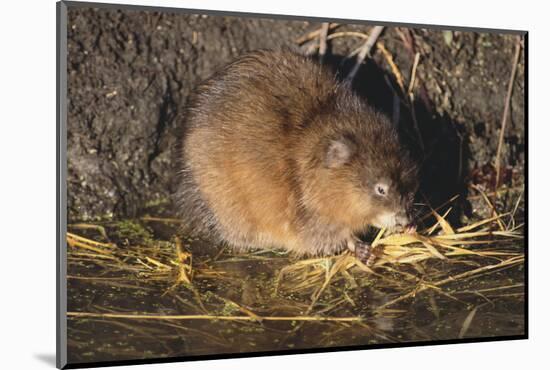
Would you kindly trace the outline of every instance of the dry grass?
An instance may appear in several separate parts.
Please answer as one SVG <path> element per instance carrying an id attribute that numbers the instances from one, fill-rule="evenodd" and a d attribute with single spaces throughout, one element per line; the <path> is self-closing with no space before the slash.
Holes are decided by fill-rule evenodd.
<path id="1" fill-rule="evenodd" d="M 377 259 L 373 266 L 366 266 L 349 252 L 334 256 L 295 260 L 290 256 L 264 255 L 263 251 L 256 251 L 219 261 L 219 254 L 209 258 L 204 257 L 195 265 L 192 253 L 184 247 L 177 237 L 170 241 L 154 241 L 148 245 L 131 245 L 122 247 L 113 243 L 93 240 L 71 232 L 67 234 L 68 255 L 69 261 L 87 262 L 100 266 L 103 271 L 101 276 L 68 276 L 72 279 L 90 279 L 125 286 L 118 280 L 125 280 L 136 283 L 162 282 L 166 288 L 164 294 L 174 294 L 181 288 L 191 291 L 197 302 L 196 310 L 202 313 L 171 315 L 118 312 L 70 312 L 69 317 L 87 317 L 183 320 L 187 319 L 238 320 L 283 320 L 294 321 L 358 321 L 359 317 L 343 317 L 322 315 L 339 305 L 345 304 L 356 306 L 355 302 L 342 287 L 342 282 L 353 289 L 364 289 L 360 280 L 370 279 L 392 289 L 395 297 L 378 306 L 373 312 L 391 312 L 398 303 L 415 297 L 424 291 L 431 290 L 456 300 L 454 295 L 465 292 L 449 292 L 442 289 L 446 285 L 492 273 L 524 263 L 523 250 L 509 247 L 523 241 L 522 225 L 505 227 L 515 223 L 503 221 L 513 216 L 512 212 L 495 215 L 470 223 L 459 228 L 453 228 L 446 219 L 451 209 L 450 205 L 442 215 L 433 210 L 423 218 L 433 216 L 434 224 L 413 234 L 387 234 L 385 230 L 380 230 L 372 242 Z M 240 284 L 225 267 L 229 262 L 244 261 L 263 261 L 271 259 L 283 261 L 284 265 L 276 275 L 274 283 L 274 297 L 281 297 L 294 294 L 301 298 L 302 302 L 285 302 L 301 314 L 285 316 L 257 314 L 243 304 L 218 296 L 219 303 L 232 305 L 246 316 L 210 314 L 203 304 L 205 294 L 193 284 L 195 279 L 213 279 L 221 284 L 230 283 Z M 317 305 L 324 293 L 330 289 L 336 290 L 338 298 L 322 305 Z M 428 274 L 422 264 L 432 261 L 440 261 L 444 264 Z M 142 219 L 149 222 L 174 223 L 175 219 L 149 218 Z M 101 237 L 107 236 L 103 226 L 96 226 Z M 93 225 L 73 225 L 79 229 L 94 229 Z M 455 264 L 461 265 L 459 272 L 450 274 Z M 473 289 L 470 294 L 483 295 L 483 291 Z M 482 196 L 486 202 L 490 202 L 487 196 Z M 140 284 L 129 287 L 139 289 Z"/>

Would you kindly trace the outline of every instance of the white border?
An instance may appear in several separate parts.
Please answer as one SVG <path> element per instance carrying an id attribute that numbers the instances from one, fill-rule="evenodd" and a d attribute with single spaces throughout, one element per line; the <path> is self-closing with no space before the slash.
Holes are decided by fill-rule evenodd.
<path id="1" fill-rule="evenodd" d="M 4 4 L 0 33 L 2 37 L 2 119 L 0 127 L 1 195 L 0 219 L 2 303 L 1 307 L 3 348 L 2 367 L 13 369 L 53 368 L 53 355 L 55 351 L 55 38 L 55 2 L 51 0 L 28 0 L 24 2 L 11 1 Z M 234 369 L 278 369 L 292 367 L 323 369 L 347 368 L 466 369 L 491 368 L 507 369 L 530 368 L 529 364 L 546 363 L 547 339 L 550 334 L 548 314 L 548 264 L 550 247 L 544 234 L 549 206 L 547 152 L 550 135 L 547 105 L 550 98 L 548 72 L 550 68 L 547 10 L 543 2 L 461 0 L 453 2 L 431 1 L 363 1 L 341 0 L 332 2 L 284 0 L 271 1 L 219 0 L 186 1 L 182 0 L 112 1 L 116 3 L 312 16 L 528 30 L 529 35 L 529 101 L 530 113 L 529 164 L 530 170 L 529 195 L 531 200 L 529 209 L 530 233 L 530 341 L 520 341 L 345 352 L 153 365 L 145 365 L 139 368 L 190 369 L 205 369 L 215 367 Z"/>

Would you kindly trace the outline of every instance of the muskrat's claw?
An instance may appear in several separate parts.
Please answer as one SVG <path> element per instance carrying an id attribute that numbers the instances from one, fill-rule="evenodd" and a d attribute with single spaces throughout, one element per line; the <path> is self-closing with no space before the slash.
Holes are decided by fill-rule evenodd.
<path id="1" fill-rule="evenodd" d="M 374 263 L 376 259 L 376 255 L 372 252 L 373 247 L 369 244 L 368 243 L 360 242 L 355 245 L 355 257 L 361 261 L 363 263 L 368 266 L 372 266 Z"/>
<path id="2" fill-rule="evenodd" d="M 417 229 L 416 225 L 412 224 L 408 224 L 404 229 L 404 232 L 407 234 L 412 234 L 416 233 L 416 229 Z"/>

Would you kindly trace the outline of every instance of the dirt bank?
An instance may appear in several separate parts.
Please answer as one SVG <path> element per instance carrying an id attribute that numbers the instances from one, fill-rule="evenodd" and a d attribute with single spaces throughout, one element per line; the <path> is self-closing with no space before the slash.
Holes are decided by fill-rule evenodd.
<path id="1" fill-rule="evenodd" d="M 68 27 L 68 201 L 70 221 L 118 216 L 129 217 L 152 205 L 169 202 L 172 174 L 171 157 L 178 117 L 194 86 L 221 66 L 246 51 L 261 48 L 273 48 L 284 45 L 297 47 L 296 39 L 320 27 L 320 23 L 309 22 L 99 9 L 70 9 Z M 490 186 L 500 127 L 517 38 L 513 35 L 415 30 L 387 28 L 380 39 L 388 53 L 375 49 L 372 61 L 365 63 L 355 81 L 355 88 L 381 109 L 392 115 L 394 91 L 402 98 L 399 125 L 423 160 L 424 190 L 436 202 L 458 193 L 467 194 L 469 185 L 476 183 Z M 502 182 L 508 186 L 523 185 L 524 147 L 524 64 L 523 52 L 518 65 L 511 102 L 511 118 L 506 129 L 503 159 L 507 165 Z M 354 63 L 354 58 L 345 58 L 364 43 L 363 38 L 351 35 L 330 39 L 326 62 L 335 66 L 343 76 Z M 388 60 L 390 54 L 407 89 L 416 53 L 419 57 L 413 105 L 419 131 L 415 129 L 412 111 L 399 91 L 398 77 Z M 368 25 L 346 25 L 331 30 L 331 34 L 347 31 L 369 33 Z M 314 38 L 301 46 L 315 56 L 318 39 Z"/>

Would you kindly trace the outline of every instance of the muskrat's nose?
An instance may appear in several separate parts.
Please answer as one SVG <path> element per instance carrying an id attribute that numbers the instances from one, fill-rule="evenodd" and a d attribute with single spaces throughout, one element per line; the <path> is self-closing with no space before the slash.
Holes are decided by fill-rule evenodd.
<path id="1" fill-rule="evenodd" d="M 404 227 L 410 224 L 410 220 L 406 212 L 400 212 L 395 216 L 396 225 L 400 227 Z"/>
<path id="2" fill-rule="evenodd" d="M 396 216 L 396 226 L 402 229 L 404 233 L 410 234 L 414 233 L 416 230 L 416 226 L 412 221 L 412 217 L 407 213 L 401 213 L 397 215 Z"/>

